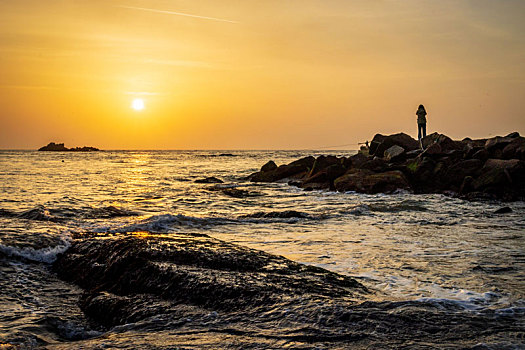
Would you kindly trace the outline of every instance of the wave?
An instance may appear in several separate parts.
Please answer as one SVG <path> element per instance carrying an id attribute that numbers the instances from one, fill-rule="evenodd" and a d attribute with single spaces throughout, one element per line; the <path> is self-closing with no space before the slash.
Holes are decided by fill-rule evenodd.
<path id="1" fill-rule="evenodd" d="M 97 208 L 96 207 L 80 208 L 48 208 L 43 205 L 38 205 L 33 208 L 18 213 L 16 212 L 4 209 L 0 209 L 0 217 L 11 218 L 17 218 L 29 220 L 54 222 L 59 223 L 77 218 L 82 219 L 104 219 L 117 217 L 136 216 L 140 214 L 133 211 L 127 210 L 113 206 L 109 206 Z"/>
<path id="2" fill-rule="evenodd" d="M 124 225 L 115 228 L 107 227 L 102 227 L 96 228 L 91 231 L 100 233 L 104 232 L 113 233 L 137 232 L 141 231 L 158 232 L 162 232 L 169 231 L 178 226 L 193 227 L 202 228 L 220 224 L 230 223 L 234 221 L 223 218 L 203 218 L 188 216 L 180 214 L 176 215 L 168 214 L 163 214 L 161 215 L 155 215 L 132 224 Z"/>
<path id="3" fill-rule="evenodd" d="M 389 213 L 412 212 L 425 212 L 429 210 L 423 205 L 415 201 L 402 201 L 404 202 L 390 204 L 384 203 L 363 203 L 344 210 L 342 211 L 347 214 L 358 215 L 365 215 L 372 216 L 376 213 Z"/>
<path id="4" fill-rule="evenodd" d="M 61 222 L 66 219 L 53 215 L 47 208 L 42 205 L 39 205 L 34 208 L 27 210 L 15 216 L 24 219 L 42 221 Z"/>
<path id="5" fill-rule="evenodd" d="M 242 219 L 247 218 L 275 218 L 279 219 L 298 218 L 303 218 L 305 219 L 312 218 L 312 216 L 306 213 L 293 210 L 287 210 L 283 211 L 260 212 L 259 212 L 238 216 Z"/>
<path id="6" fill-rule="evenodd" d="M 0 253 L 8 257 L 15 257 L 20 258 L 31 261 L 51 264 L 55 261 L 58 255 L 64 253 L 71 245 L 69 240 L 64 239 L 61 243 L 53 247 L 48 247 L 37 249 L 30 247 L 19 247 L 7 246 L 0 243 Z"/>

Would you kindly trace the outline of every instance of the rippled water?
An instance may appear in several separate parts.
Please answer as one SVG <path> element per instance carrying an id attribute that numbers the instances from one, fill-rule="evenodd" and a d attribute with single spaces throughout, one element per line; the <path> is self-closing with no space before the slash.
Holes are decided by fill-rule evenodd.
<path id="1" fill-rule="evenodd" d="M 459 307 L 473 310 L 525 308 L 525 203 L 469 202 L 440 195 L 415 195 L 408 193 L 370 195 L 314 191 L 308 192 L 283 184 L 253 184 L 242 179 L 271 159 L 278 164 L 287 163 L 302 156 L 326 154 L 351 156 L 352 152 L 240 151 L 124 151 L 90 153 L 48 153 L 24 151 L 0 151 L 0 268 L 0 339 L 33 339 L 29 334 L 37 333 L 39 339 L 78 339 L 87 336 L 88 322 L 75 304 L 80 290 L 57 279 L 48 267 L 57 254 L 66 250 L 74 232 L 129 232 L 145 230 L 156 232 L 198 232 L 356 277 L 388 300 L 446 299 L 457 303 Z M 193 181 L 212 175 L 223 180 L 224 184 L 198 184 Z M 493 214 L 500 206 L 511 206 L 512 214 Z M 43 322 L 54 325 L 55 331 L 35 330 Z M 245 192 L 231 192 L 232 187 Z"/>

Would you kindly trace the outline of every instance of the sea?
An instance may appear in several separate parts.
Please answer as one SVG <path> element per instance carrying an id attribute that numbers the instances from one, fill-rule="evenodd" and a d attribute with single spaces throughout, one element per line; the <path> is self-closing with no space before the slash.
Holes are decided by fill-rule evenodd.
<path id="1" fill-rule="evenodd" d="M 66 152 L 4 151 L 0 152 L 0 345 L 13 344 L 22 349 L 35 348 L 44 344 L 74 344 L 74 340 L 103 336 L 103 331 L 91 329 L 77 303 L 82 289 L 58 278 L 51 267 L 57 256 L 67 250 L 78 233 L 92 232 L 99 235 L 143 231 L 166 234 L 189 233 L 205 234 L 221 240 L 283 256 L 296 262 L 312 265 L 354 278 L 388 301 L 416 301 L 454 304 L 459 309 L 475 313 L 494 310 L 515 318 L 522 326 L 525 313 L 525 202 L 469 202 L 451 195 L 433 194 L 415 194 L 404 191 L 388 194 L 369 195 L 350 192 L 308 191 L 283 183 L 252 183 L 245 178 L 271 159 L 279 165 L 310 155 L 352 156 L 357 151 L 130 151 Z M 214 176 L 223 183 L 198 183 L 194 181 Z M 521 349 L 524 339 L 513 339 L 509 343 Z M 510 207 L 511 212 L 495 214 L 501 207 Z"/>

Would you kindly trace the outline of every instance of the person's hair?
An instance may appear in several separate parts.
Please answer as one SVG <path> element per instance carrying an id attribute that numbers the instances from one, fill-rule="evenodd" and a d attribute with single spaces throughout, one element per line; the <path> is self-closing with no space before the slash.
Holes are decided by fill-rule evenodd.
<path id="1" fill-rule="evenodd" d="M 419 109 L 425 109 L 423 105 L 421 103 L 418 108 Z"/>

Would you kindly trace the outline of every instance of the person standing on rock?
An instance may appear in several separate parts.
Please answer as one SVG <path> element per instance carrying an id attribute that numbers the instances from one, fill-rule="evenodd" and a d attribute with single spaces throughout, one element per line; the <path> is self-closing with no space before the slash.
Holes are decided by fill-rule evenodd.
<path id="1" fill-rule="evenodd" d="M 416 113 L 417 117 L 418 129 L 418 140 L 420 140 L 426 136 L 426 117 L 427 113 L 423 105 L 421 104 L 420 104 Z"/>

